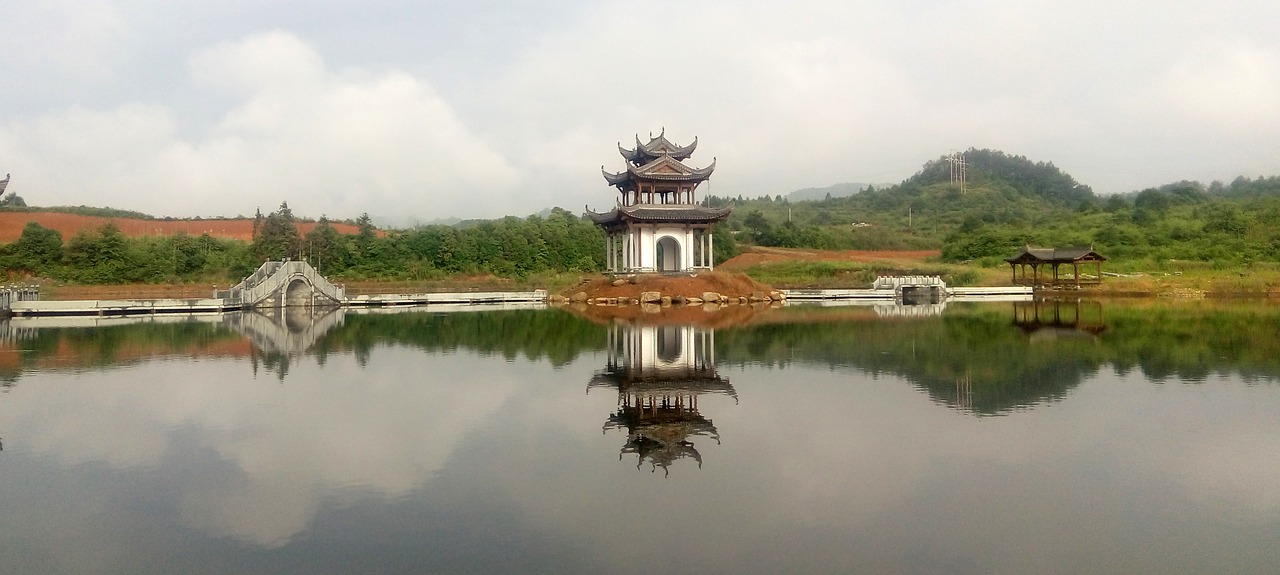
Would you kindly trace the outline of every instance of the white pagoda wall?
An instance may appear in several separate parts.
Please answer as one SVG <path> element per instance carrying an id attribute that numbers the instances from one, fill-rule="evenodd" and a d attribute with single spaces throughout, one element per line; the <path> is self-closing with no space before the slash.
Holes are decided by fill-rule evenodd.
<path id="1" fill-rule="evenodd" d="M 678 247 L 679 265 L 675 271 L 691 271 L 699 269 L 711 269 L 713 265 L 710 256 L 713 247 L 709 235 L 709 230 L 704 230 L 707 234 L 705 251 L 708 255 L 705 262 L 695 262 L 697 238 L 694 227 L 686 224 L 674 224 L 670 225 L 633 225 L 616 238 L 621 256 L 616 263 L 617 268 L 610 271 L 660 271 L 657 251 L 658 243 L 668 237 L 675 241 Z"/>

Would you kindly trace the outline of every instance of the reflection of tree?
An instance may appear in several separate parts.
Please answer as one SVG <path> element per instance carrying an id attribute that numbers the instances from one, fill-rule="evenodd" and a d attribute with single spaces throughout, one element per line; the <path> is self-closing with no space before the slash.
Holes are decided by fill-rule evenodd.
<path id="1" fill-rule="evenodd" d="M 0 369 L 0 379 L 12 386 L 24 372 L 32 370 L 101 369 L 136 363 L 162 357 L 234 353 L 237 342 L 243 339 L 238 333 L 217 324 L 217 316 L 203 316 L 196 318 L 169 316 L 144 316 L 127 318 L 22 318 L 0 323 L 0 353 L 5 354 L 5 363 Z"/>
<path id="2" fill-rule="evenodd" d="M 1040 302 L 1036 305 L 950 303 L 942 317 L 892 321 L 853 315 L 841 309 L 793 308 L 778 310 L 772 317 L 776 323 L 722 330 L 717 333 L 718 356 L 722 362 L 782 365 L 799 362 L 876 374 L 889 373 L 908 379 L 940 403 L 960 407 L 977 414 L 995 414 L 1059 398 L 1107 365 L 1122 373 L 1136 368 L 1152 379 L 1178 378 L 1184 381 L 1203 381 L 1211 373 L 1237 373 L 1249 380 L 1280 381 L 1280 308 L 1255 302 L 1214 302 L 1107 304 L 1105 316 L 1098 302 Z"/>
<path id="3" fill-rule="evenodd" d="M 719 358 L 729 363 L 761 362 L 770 365 L 785 365 L 793 362 L 822 364 L 833 369 L 852 369 L 876 375 L 887 373 L 903 377 L 927 392 L 934 401 L 978 414 L 994 414 L 1062 397 L 1101 366 L 1105 356 L 1097 346 L 1068 341 L 1052 346 L 1032 346 L 1020 331 L 1009 326 L 1007 303 L 998 307 L 951 304 L 943 316 L 890 321 L 864 318 L 841 321 L 819 321 L 810 314 L 803 323 L 782 323 L 753 328 L 720 330 L 717 341 Z M 757 353 L 743 357 L 740 349 L 754 349 Z"/>
<path id="4" fill-rule="evenodd" d="M 449 353 L 463 348 L 484 355 L 496 354 L 511 361 L 521 355 L 530 359 L 546 359 L 556 366 L 569 365 L 581 352 L 601 349 L 605 328 L 562 310 L 509 310 L 456 313 L 435 313 L 428 307 L 390 314 L 348 314 L 342 328 L 329 333 L 317 343 L 314 349 L 323 354 L 338 350 L 351 350 L 366 361 L 377 344 L 409 346 L 427 351 Z"/>
<path id="5" fill-rule="evenodd" d="M 605 422 L 602 430 L 625 429 L 628 437 L 618 456 L 636 454 L 638 468 L 647 461 L 655 472 L 660 466 L 667 473 L 674 462 L 683 458 L 693 458 L 701 468 L 702 456 L 692 440 L 698 437 L 709 437 L 720 443 L 719 434 L 712 421 L 699 413 L 698 398 L 706 394 L 722 394 L 737 398 L 731 383 L 717 375 L 714 358 L 714 331 L 687 325 L 637 326 L 614 324 L 609 327 L 606 368 L 596 374 L 588 385 L 588 390 L 599 387 L 617 388 L 618 408 Z"/>

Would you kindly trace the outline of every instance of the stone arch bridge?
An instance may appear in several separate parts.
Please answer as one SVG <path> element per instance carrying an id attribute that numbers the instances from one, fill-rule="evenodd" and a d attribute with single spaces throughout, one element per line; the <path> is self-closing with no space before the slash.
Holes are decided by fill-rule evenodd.
<path id="1" fill-rule="evenodd" d="M 310 265 L 303 261 L 284 260 L 266 262 L 251 275 L 227 290 L 214 290 L 213 297 L 224 301 L 231 306 L 272 308 L 304 306 L 309 307 L 326 307 L 343 305 L 345 301 L 345 288 L 336 285 L 321 275 Z"/>

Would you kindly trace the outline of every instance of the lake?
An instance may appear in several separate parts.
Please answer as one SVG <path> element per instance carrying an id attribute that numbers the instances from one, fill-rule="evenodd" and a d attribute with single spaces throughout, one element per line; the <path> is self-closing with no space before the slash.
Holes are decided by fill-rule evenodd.
<path id="1" fill-rule="evenodd" d="M 391 313 L 255 314 L 133 320 L 77 318 L 13 319 L 0 328 L 0 573 L 1280 573 L 1280 306 L 1265 302 L 1062 302 L 830 307 L 792 306 L 734 315 L 647 315 L 620 322 L 591 321 L 565 310 L 395 310 Z"/>

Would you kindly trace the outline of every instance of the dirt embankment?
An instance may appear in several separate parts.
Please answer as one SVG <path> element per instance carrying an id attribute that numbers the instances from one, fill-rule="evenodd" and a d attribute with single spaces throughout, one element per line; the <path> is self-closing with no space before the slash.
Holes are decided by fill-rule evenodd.
<path id="1" fill-rule="evenodd" d="M 616 278 L 604 277 L 587 280 L 562 292 L 563 299 L 553 298 L 553 303 L 567 303 L 572 311 L 594 321 L 604 323 L 619 321 L 641 324 L 680 324 L 691 323 L 715 327 L 743 324 L 757 312 L 779 303 L 780 293 L 740 273 L 722 272 L 702 272 L 692 276 L 675 276 L 651 274 L 641 274 Z"/>
<path id="2" fill-rule="evenodd" d="M 728 297 L 736 298 L 769 293 L 773 289 L 758 282 L 743 274 L 716 271 L 699 273 L 692 276 L 639 275 L 614 279 L 602 277 L 586 281 L 562 292 L 563 297 L 570 298 L 581 292 L 589 299 L 629 298 L 638 299 L 644 292 L 657 292 L 664 296 L 704 299 L 704 294 L 715 293 Z"/>
<path id="3" fill-rule="evenodd" d="M 895 262 L 923 262 L 927 259 L 939 257 L 941 252 L 937 250 L 899 251 L 831 250 L 804 249 L 798 248 L 779 248 L 752 246 L 749 250 L 734 257 L 717 266 L 718 271 L 743 271 L 757 265 L 801 261 L 813 262 L 822 261 L 854 262 L 867 263 L 880 261 Z"/>

